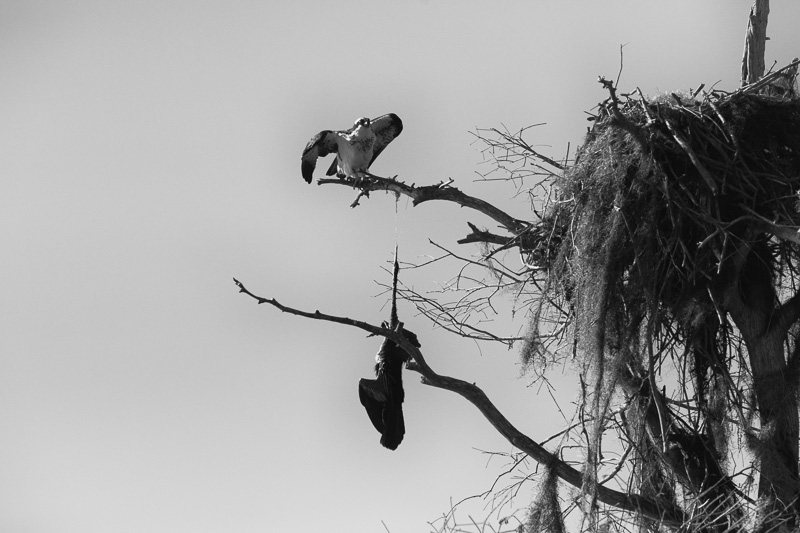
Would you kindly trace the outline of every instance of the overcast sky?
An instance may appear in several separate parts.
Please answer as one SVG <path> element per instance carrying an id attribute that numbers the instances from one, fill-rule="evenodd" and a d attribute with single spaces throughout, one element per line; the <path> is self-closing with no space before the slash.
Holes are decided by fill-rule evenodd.
<path id="1" fill-rule="evenodd" d="M 518 218 L 531 218 L 528 202 L 510 183 L 477 183 L 476 171 L 487 170 L 471 132 L 477 127 L 518 127 L 544 122 L 528 139 L 556 159 L 580 143 L 588 125 L 585 113 L 606 97 L 596 76 L 616 77 L 625 44 L 620 90 L 649 93 L 711 85 L 729 90 L 737 88 L 749 1 L 375 1 L 0 1 L 0 520 L 0 531 L 28 533 L 348 531 L 401 533 L 423 531 L 454 502 L 488 489 L 505 464 L 478 451 L 512 451 L 475 409 L 450 393 L 425 387 L 406 373 L 406 439 L 395 453 L 384 450 L 357 398 L 357 379 L 370 376 L 379 341 L 356 330 L 281 314 L 236 292 L 234 275 L 255 292 L 292 305 L 379 323 L 388 314 L 380 287 L 397 240 L 402 260 L 419 261 L 438 252 L 427 239 L 456 248 L 470 221 L 493 230 L 496 223 L 459 207 L 429 203 L 416 207 L 377 193 L 350 210 L 355 193 L 343 187 L 306 185 L 300 175 L 299 155 L 308 139 L 322 129 L 347 129 L 357 117 L 397 112 L 406 128 L 371 170 L 423 185 L 449 178 L 469 194 L 486 197 Z M 457 340 L 402 306 L 400 315 L 418 335 L 433 369 L 479 384 L 518 428 L 543 441 L 563 424 L 549 397 L 520 377 L 517 350 Z M 770 19 L 766 62 L 782 66 L 800 54 L 800 2 L 775 0 Z M 453 262 L 403 278 L 420 291 L 433 290 L 456 272 Z M 478 249 L 463 245 L 458 252 L 474 256 Z"/>

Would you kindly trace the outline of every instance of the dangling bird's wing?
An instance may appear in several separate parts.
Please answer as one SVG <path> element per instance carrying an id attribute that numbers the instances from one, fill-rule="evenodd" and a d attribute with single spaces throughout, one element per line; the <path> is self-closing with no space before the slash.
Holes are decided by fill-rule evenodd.
<path id="1" fill-rule="evenodd" d="M 385 447 L 391 450 L 395 450 L 403 440 L 405 430 L 403 413 L 401 404 L 387 404 L 383 410 L 383 418 L 384 428 L 380 442 Z"/>
<path id="2" fill-rule="evenodd" d="M 361 404 L 365 407 L 367 413 L 373 425 L 378 432 L 383 433 L 384 429 L 383 412 L 388 399 L 378 380 L 361 378 L 359 382 L 359 396 Z"/>
<path id="3" fill-rule="evenodd" d="M 395 450 L 403 440 L 405 431 L 402 403 L 390 401 L 380 379 L 360 379 L 359 384 L 359 397 L 374 427 L 381 435 L 380 444 L 391 450 Z"/>
<path id="4" fill-rule="evenodd" d="M 301 167 L 302 175 L 305 181 L 310 184 L 312 180 L 313 174 L 318 157 L 323 157 L 331 153 L 338 153 L 337 133 L 329 130 L 324 130 L 313 137 L 307 144 L 302 154 L 301 161 Z M 336 165 L 336 161 L 334 161 L 334 166 Z"/>
<path id="5" fill-rule="evenodd" d="M 371 121 L 371 128 L 376 137 L 373 149 L 373 153 L 370 166 L 378 156 L 392 140 L 399 136 L 403 129 L 403 125 L 401 120 L 395 113 L 390 113 L 379 117 Z"/>

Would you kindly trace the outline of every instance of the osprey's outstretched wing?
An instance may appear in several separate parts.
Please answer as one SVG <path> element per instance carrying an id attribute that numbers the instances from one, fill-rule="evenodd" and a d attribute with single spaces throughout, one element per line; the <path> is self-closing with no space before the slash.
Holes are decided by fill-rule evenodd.
<path id="1" fill-rule="evenodd" d="M 365 408 L 370 419 L 373 425 L 378 432 L 383 433 L 384 429 L 383 413 L 383 409 L 387 402 L 387 397 L 381 385 L 377 379 L 368 379 L 362 378 L 359 382 L 359 398 L 361 403 Z"/>
<path id="2" fill-rule="evenodd" d="M 379 117 L 371 121 L 371 127 L 376 137 L 373 149 L 373 153 L 370 166 L 378 156 L 394 138 L 400 135 L 403 129 L 403 125 L 401 120 L 395 113 L 390 113 Z"/>
<path id="3" fill-rule="evenodd" d="M 318 158 L 323 157 L 331 153 L 338 153 L 338 145 L 336 139 L 337 133 L 330 130 L 324 130 L 313 137 L 307 144 L 302 154 L 301 161 L 301 167 L 302 175 L 305 181 L 310 184 L 312 181 L 313 173 Z M 337 162 L 334 159 L 334 168 Z"/>

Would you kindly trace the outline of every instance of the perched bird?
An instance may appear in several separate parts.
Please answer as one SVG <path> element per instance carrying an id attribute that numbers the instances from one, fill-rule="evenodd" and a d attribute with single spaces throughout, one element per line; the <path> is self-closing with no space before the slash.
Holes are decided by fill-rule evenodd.
<path id="1" fill-rule="evenodd" d="M 405 430 L 402 406 L 404 399 L 404 392 L 402 384 L 402 367 L 409 359 L 409 355 L 399 346 L 389 339 L 385 339 L 376 357 L 375 371 L 377 379 L 360 379 L 359 384 L 359 397 L 373 425 L 381 435 L 380 444 L 391 450 L 395 450 L 403 440 Z M 420 347 L 419 341 L 414 333 L 404 329 L 401 324 L 401 331 L 405 338 L 416 347 Z"/>
<path id="2" fill-rule="evenodd" d="M 317 159 L 332 153 L 338 155 L 325 174 L 329 176 L 336 175 L 341 178 L 352 178 L 358 181 L 370 175 L 368 171 L 369 167 L 390 142 L 402 132 L 403 124 L 397 115 L 390 113 L 371 120 L 367 118 L 359 118 L 349 130 L 343 131 L 323 130 L 310 140 L 303 151 L 301 159 L 302 176 L 307 183 L 311 183 Z"/>

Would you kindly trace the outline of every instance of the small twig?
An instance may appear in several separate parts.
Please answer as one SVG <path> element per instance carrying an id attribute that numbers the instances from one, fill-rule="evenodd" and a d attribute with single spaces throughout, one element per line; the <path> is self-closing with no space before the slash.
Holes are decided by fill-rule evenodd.
<path id="1" fill-rule="evenodd" d="M 361 198 L 364 197 L 368 198 L 370 196 L 369 195 L 368 191 L 361 190 L 355 199 L 351 204 L 349 207 L 354 208 L 361 204 L 359 203 Z"/>
<path id="2" fill-rule="evenodd" d="M 655 118 L 652 115 L 648 107 L 648 103 L 644 95 L 639 87 L 637 87 L 636 91 L 639 97 L 639 101 L 644 113 L 647 118 L 647 124 L 649 125 L 655 122 Z"/>
<path id="3" fill-rule="evenodd" d="M 623 69 L 623 49 L 625 45 L 626 44 L 621 44 L 619 48 L 620 60 L 618 75 L 615 81 L 614 86 L 618 87 L 621 76 Z"/>
<path id="4" fill-rule="evenodd" d="M 626 449 L 622 456 L 618 460 L 616 465 L 612 472 L 609 473 L 603 480 L 599 481 L 599 485 L 603 485 L 612 479 L 620 472 L 624 465 L 625 460 L 630 453 L 635 447 L 631 444 Z"/>
<path id="5" fill-rule="evenodd" d="M 698 94 L 702 91 L 705 86 L 705 83 L 701 83 L 692 93 L 691 95 L 693 99 L 697 97 Z"/>
<path id="6" fill-rule="evenodd" d="M 495 128 L 490 128 L 487 130 L 477 130 L 480 131 L 489 131 L 499 136 L 506 143 L 502 143 L 495 141 L 491 141 L 474 133 L 478 138 L 487 143 L 491 147 L 501 147 L 507 149 L 508 145 L 515 146 L 523 150 L 526 154 L 543 162 L 561 171 L 565 171 L 565 166 L 549 157 L 545 156 L 537 151 L 521 137 L 524 130 L 520 130 L 518 134 L 513 135 L 507 131 L 503 132 Z M 542 124 L 535 124 L 525 129 L 535 126 Z"/>

